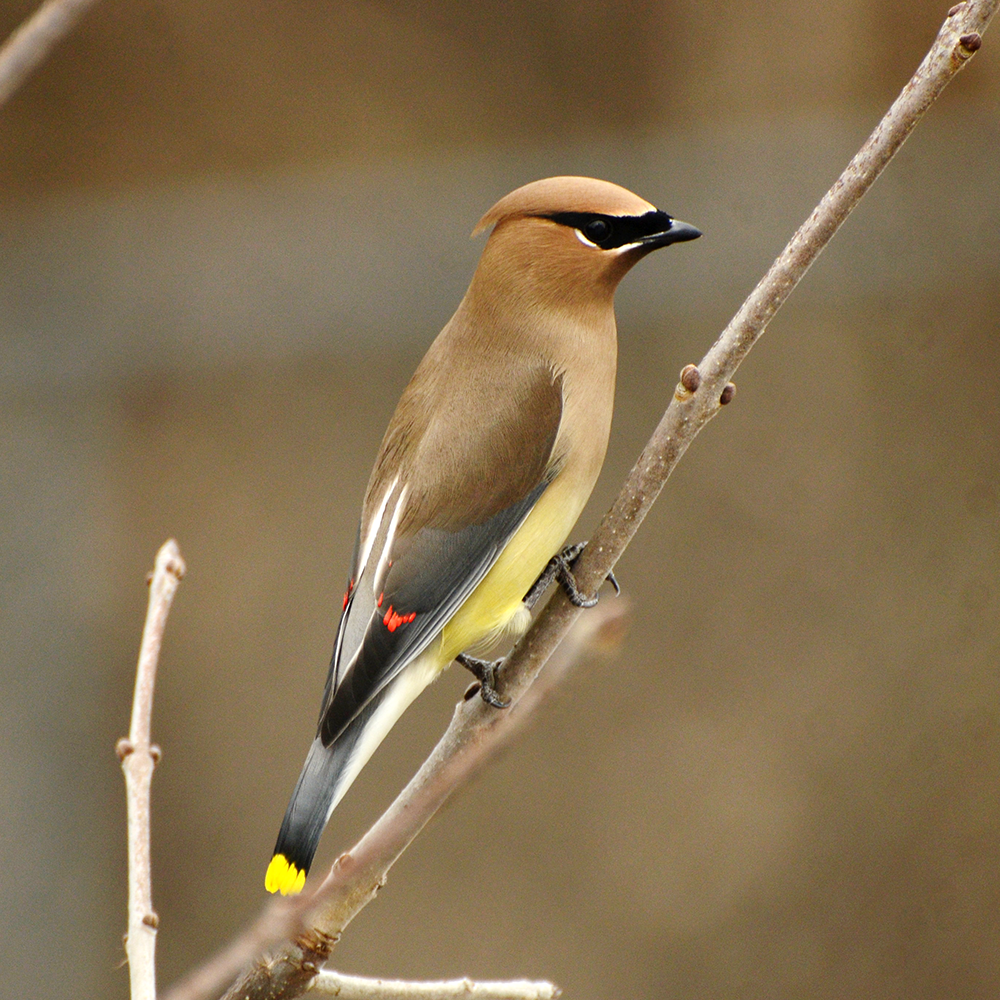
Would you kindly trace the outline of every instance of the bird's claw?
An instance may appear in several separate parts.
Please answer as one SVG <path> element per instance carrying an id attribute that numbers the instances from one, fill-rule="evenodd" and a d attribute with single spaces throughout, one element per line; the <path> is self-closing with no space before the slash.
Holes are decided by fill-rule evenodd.
<path id="1" fill-rule="evenodd" d="M 508 708 L 511 703 L 510 699 L 502 699 L 496 689 L 496 683 L 499 670 L 503 660 L 492 661 L 480 659 L 463 653 L 456 656 L 456 661 L 472 673 L 479 683 L 479 693 L 483 701 L 495 708 L 500 709 Z"/>
<path id="2" fill-rule="evenodd" d="M 558 581 L 572 604 L 578 607 L 587 608 L 595 606 L 598 602 L 597 594 L 587 596 L 578 587 L 571 567 L 587 545 L 586 541 L 567 546 L 552 558 L 523 600 L 530 610 L 553 581 Z M 615 588 L 616 595 L 620 595 L 621 588 L 613 572 L 608 572 L 606 579 Z"/>

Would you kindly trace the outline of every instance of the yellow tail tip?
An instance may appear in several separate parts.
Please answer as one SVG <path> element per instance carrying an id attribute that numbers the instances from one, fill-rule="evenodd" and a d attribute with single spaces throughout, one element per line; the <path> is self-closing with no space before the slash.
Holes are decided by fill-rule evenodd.
<path id="1" fill-rule="evenodd" d="M 287 860 L 283 854 L 274 854 L 269 864 L 265 878 L 265 887 L 268 892 L 273 893 L 279 892 L 283 895 L 294 895 L 301 891 L 305 883 L 306 873 Z"/>

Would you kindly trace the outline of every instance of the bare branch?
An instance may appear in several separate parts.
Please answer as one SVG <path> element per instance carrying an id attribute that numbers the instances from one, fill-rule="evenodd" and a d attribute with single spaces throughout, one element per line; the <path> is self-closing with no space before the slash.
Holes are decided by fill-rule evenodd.
<path id="1" fill-rule="evenodd" d="M 560 990 L 549 982 L 520 980 L 499 982 L 475 982 L 468 979 L 432 982 L 420 982 L 372 979 L 324 971 L 315 978 L 309 993 L 322 997 L 336 997 L 340 1000 L 555 1000 L 560 994 Z"/>
<path id="2" fill-rule="evenodd" d="M 129 736 L 118 741 L 116 750 L 125 775 L 128 819 L 129 893 L 129 915 L 126 948 L 129 963 L 132 1000 L 155 1000 L 155 941 L 158 918 L 152 907 L 150 852 L 150 789 L 153 772 L 160 755 L 159 748 L 150 743 L 151 716 L 156 672 L 163 634 L 173 597 L 185 570 L 176 541 L 168 540 L 158 552 L 151 580 L 148 607 L 138 662 Z"/>
<path id="3" fill-rule="evenodd" d="M 762 335 L 771 319 L 842 224 L 893 157 L 928 108 L 980 47 L 983 33 L 995 13 L 1000 0 L 971 0 L 953 6 L 928 54 L 876 128 L 746 300 L 698 366 L 698 379 L 693 381 L 685 367 L 671 403 L 613 505 L 574 569 L 580 588 L 591 591 L 613 567 L 686 450 L 703 427 L 732 397 L 735 387 L 729 388 L 736 370 Z M 573 618 L 578 612 L 564 601 L 553 611 L 561 620 Z"/>
<path id="4" fill-rule="evenodd" d="M 53 47 L 66 35 L 95 0 L 47 0 L 34 14 L 14 31 L 0 49 L 0 107 L 4 104 L 32 72 L 47 56 Z"/>
<path id="5" fill-rule="evenodd" d="M 969 0 L 952 8 L 931 50 L 878 127 L 757 286 L 693 374 L 686 367 L 669 406 L 615 502 L 573 570 L 583 592 L 594 592 L 615 564 L 692 440 L 733 394 L 731 378 L 772 317 L 938 95 L 981 45 L 981 37 L 1000 0 Z M 529 699 L 522 697 L 581 613 L 558 592 L 509 656 L 501 676 L 500 694 L 515 703 L 507 714 L 490 710 L 477 699 L 459 705 L 447 732 L 413 780 L 359 843 L 339 859 L 319 889 L 291 902 L 273 903 L 243 939 L 171 994 L 169 1000 L 206 998 L 248 958 L 253 948 L 276 943 L 282 936 L 295 937 L 295 943 L 270 960 L 253 965 L 232 987 L 226 998 L 288 998 L 300 995 L 309 986 L 349 921 L 373 898 L 392 864 L 454 788 L 484 759 L 499 729 L 512 724 Z"/>

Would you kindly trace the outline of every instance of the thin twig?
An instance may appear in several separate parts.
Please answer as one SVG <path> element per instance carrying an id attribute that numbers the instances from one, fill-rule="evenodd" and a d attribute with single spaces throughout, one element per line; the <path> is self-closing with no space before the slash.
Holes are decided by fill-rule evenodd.
<path id="1" fill-rule="evenodd" d="M 159 748 L 150 743 L 151 717 L 156 671 L 164 631 L 171 604 L 185 567 L 176 542 L 169 539 L 158 552 L 151 578 L 147 613 L 138 660 L 129 736 L 118 741 L 116 750 L 125 775 L 128 823 L 129 918 L 126 945 L 130 974 L 131 1000 L 155 1000 L 155 941 L 158 918 L 152 907 L 152 890 L 150 856 L 150 789 L 153 772 L 160 755 Z"/>
<path id="2" fill-rule="evenodd" d="M 44 4 L 12 33 L 0 49 L 0 107 L 4 104 L 32 72 L 47 56 L 53 47 L 67 34 L 85 12 L 97 0 L 47 0 Z"/>
<path id="3" fill-rule="evenodd" d="M 310 995 L 325 997 L 336 997 L 340 1000 L 553 1000 L 560 996 L 560 990 L 550 982 L 521 980 L 493 982 L 477 982 L 467 979 L 431 982 L 422 982 L 374 979 L 346 975 L 329 971 L 321 971 L 310 987 Z"/>
<path id="4" fill-rule="evenodd" d="M 574 569 L 578 585 L 587 593 L 596 589 L 615 564 L 692 440 L 733 394 L 728 382 L 783 302 L 937 96 L 980 46 L 981 37 L 1000 0 L 968 0 L 953 7 L 928 55 L 867 142 L 794 237 L 695 371 L 686 368 L 667 410 L 618 497 Z M 295 946 L 286 947 L 277 958 L 254 965 L 232 986 L 227 998 L 292 998 L 306 989 L 331 951 L 344 927 L 373 897 L 391 865 L 467 772 L 461 762 L 471 748 L 488 741 L 504 715 L 476 701 L 460 704 L 446 734 L 410 784 L 358 844 L 341 858 L 316 892 L 283 905 L 272 904 L 243 940 L 169 996 L 170 1000 L 205 998 L 235 972 L 234 962 L 248 959 L 250 947 L 296 934 Z M 517 713 L 519 700 L 581 613 L 558 592 L 508 658 L 499 685 L 501 696 L 513 699 Z"/>

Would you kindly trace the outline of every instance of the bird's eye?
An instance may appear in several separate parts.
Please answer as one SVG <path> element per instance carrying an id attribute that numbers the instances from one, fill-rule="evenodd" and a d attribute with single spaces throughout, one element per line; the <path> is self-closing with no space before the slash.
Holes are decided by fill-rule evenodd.
<path id="1" fill-rule="evenodd" d="M 584 226 L 582 231 L 585 237 L 593 243 L 598 244 L 605 240 L 611 235 L 612 227 L 610 223 L 603 219 L 593 219 Z"/>

